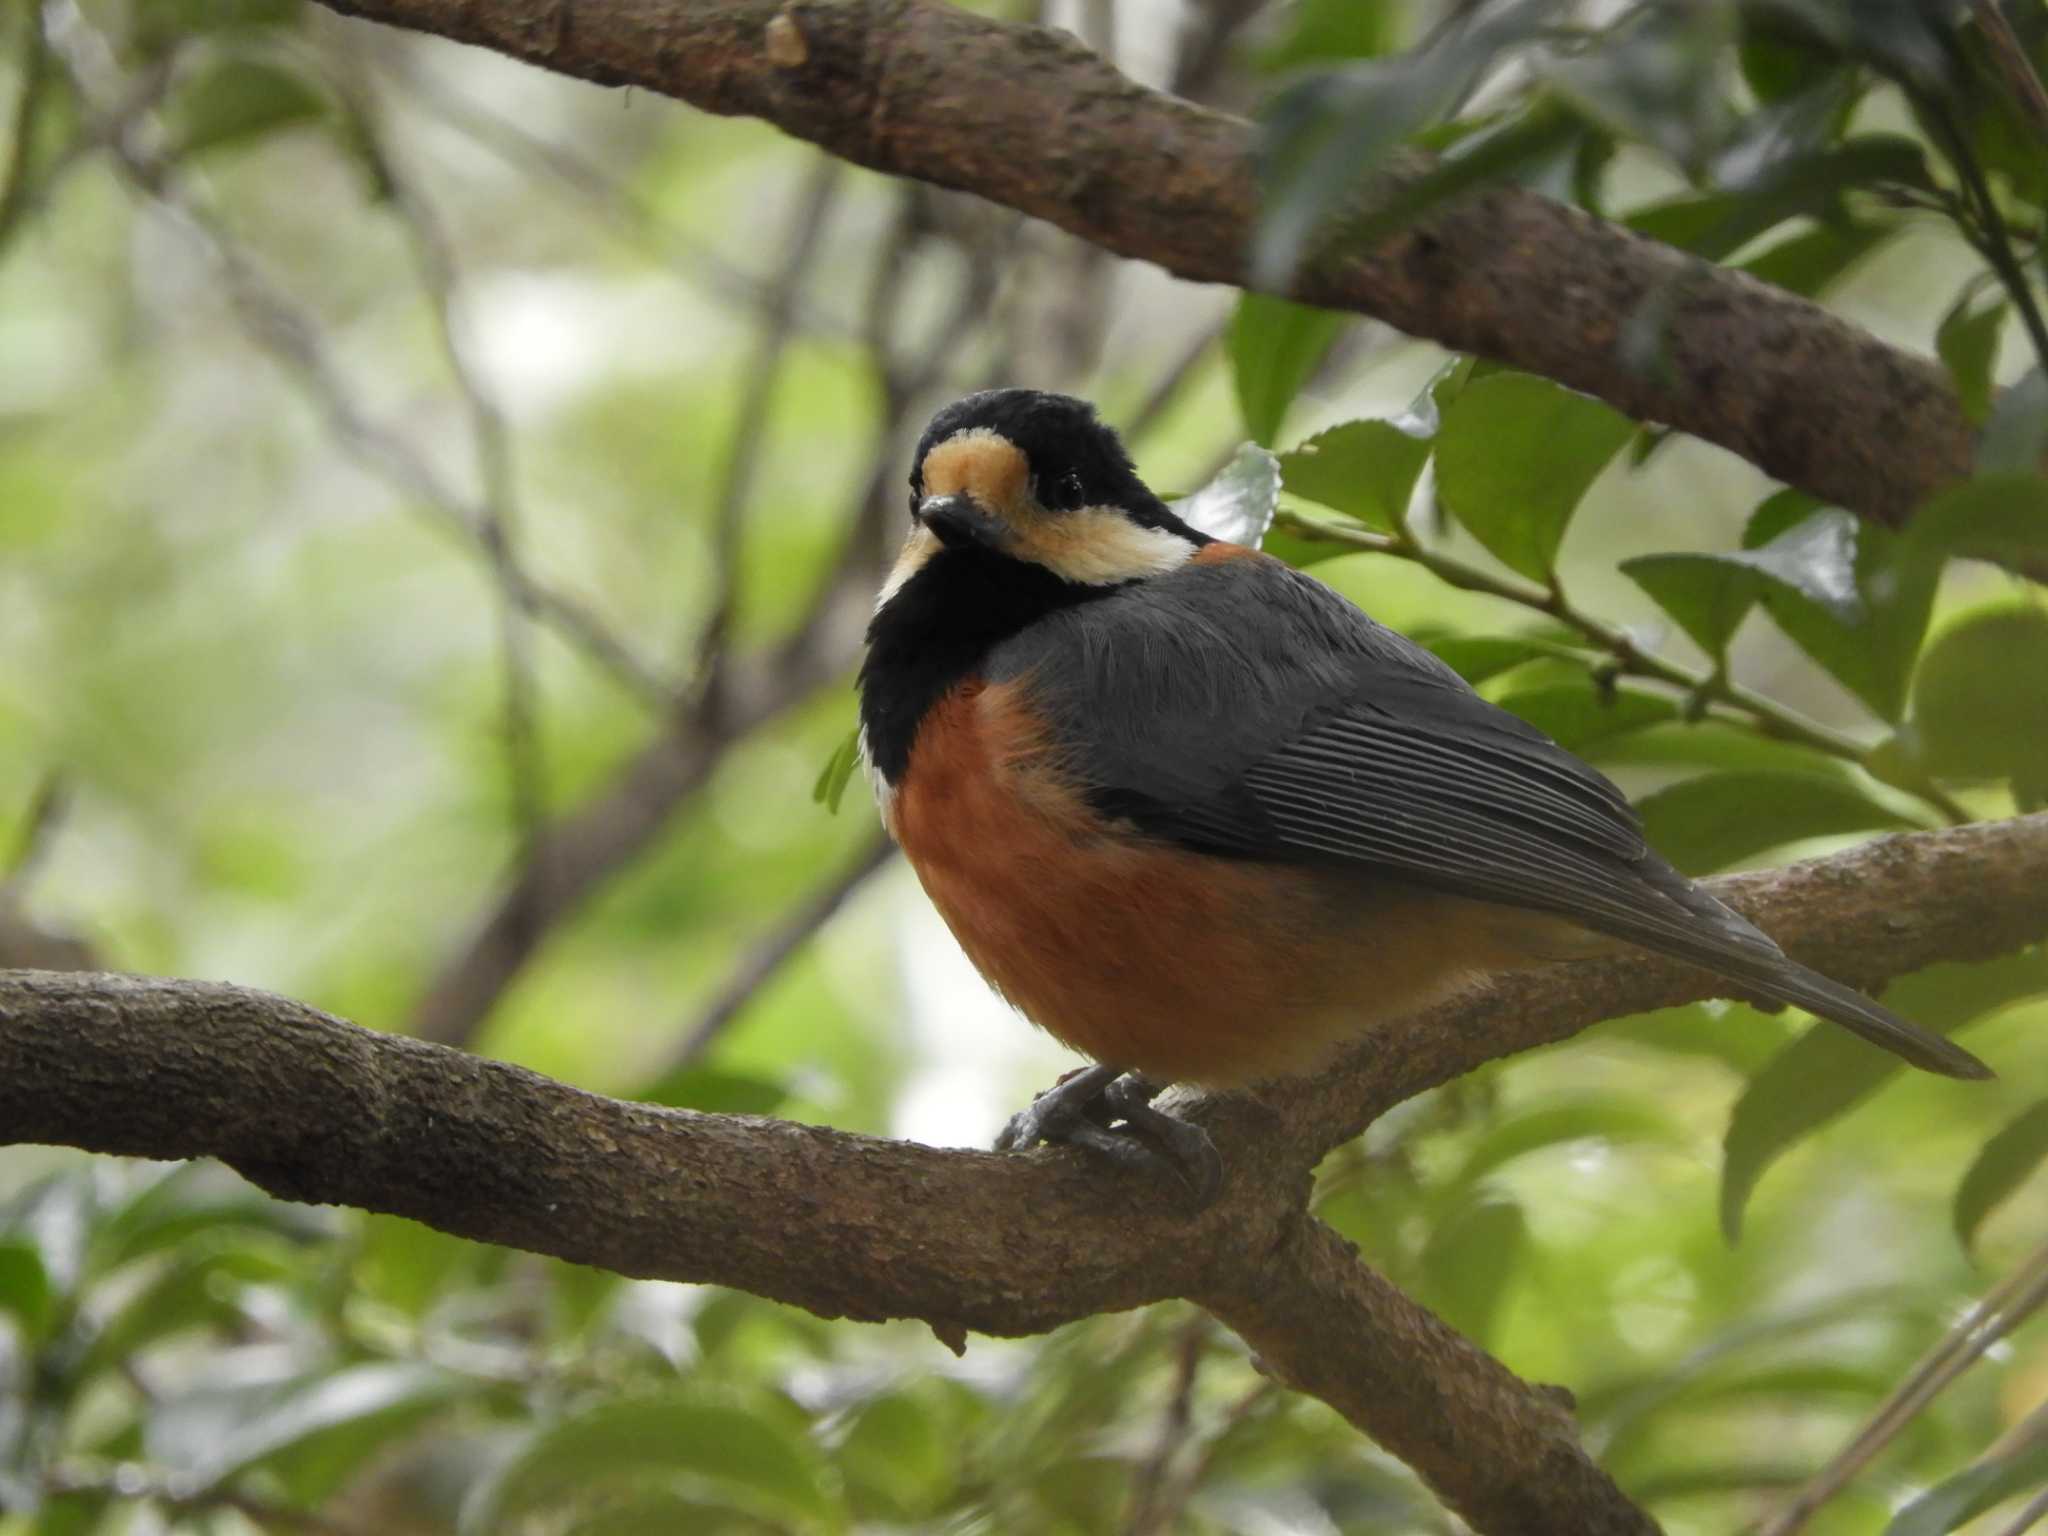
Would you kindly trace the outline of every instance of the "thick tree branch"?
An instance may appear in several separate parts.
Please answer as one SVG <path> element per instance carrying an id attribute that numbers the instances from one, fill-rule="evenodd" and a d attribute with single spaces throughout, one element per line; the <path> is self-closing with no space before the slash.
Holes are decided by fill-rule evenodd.
<path id="1" fill-rule="evenodd" d="M 1064 33 L 998 22 L 931 0 L 588 0 L 574 6 L 458 0 L 323 0 L 331 9 L 496 49 L 565 74 L 662 91 L 710 112 L 757 116 L 863 166 L 968 191 L 1047 220 L 1098 246 L 1199 281 L 1241 284 L 1258 204 L 1250 124 L 1138 86 Z M 1376 317 L 1406 332 L 1537 372 L 1604 398 L 1634 417 L 1670 424 L 1735 451 L 1780 479 L 1894 526 L 1934 487 L 1968 473 L 1972 437 L 1955 394 L 1936 365 L 1893 349 L 1815 305 L 1516 187 L 1498 186 L 1446 206 L 1364 255 L 1324 264 L 1298 280 L 1295 297 Z M 1645 370 L 1623 357 L 1622 335 L 1650 300 L 1670 303 L 1665 369 Z M 1410 159 L 1385 172 L 1377 196 L 1390 198 L 1421 166 Z"/>
<path id="2" fill-rule="evenodd" d="M 1365 1269 L 1304 1214 L 1311 1172 L 1323 1153 L 1391 1104 L 1491 1059 L 1569 1035 L 1598 1019 L 1711 995 L 1711 977 L 1641 956 L 1505 976 L 1354 1052 L 1335 1072 L 1255 1093 L 1191 1099 L 1181 1109 L 1214 1135 L 1230 1169 L 1223 1195 L 1208 1211 L 1187 1213 L 1170 1181 L 1119 1175 L 1066 1151 L 1019 1156 L 942 1150 L 770 1120 L 700 1114 L 600 1098 L 512 1066 L 350 1025 L 284 999 L 217 984 L 42 972 L 0 972 L 0 1138 L 151 1157 L 217 1156 L 278 1196 L 408 1215 L 450 1232 L 643 1276 L 727 1284 L 832 1316 L 925 1318 L 941 1330 L 1017 1334 L 1170 1297 L 1194 1298 L 1240 1329 L 1279 1375 L 1325 1399 L 1407 1459 L 1482 1532 L 1640 1531 L 1652 1528 L 1578 1451 L 1557 1403 L 1495 1364 Z M 2048 815 L 1880 840 L 1833 859 L 1719 881 L 1714 887 L 1806 959 L 1871 984 L 1938 961 L 1984 958 L 2048 935 Z"/>

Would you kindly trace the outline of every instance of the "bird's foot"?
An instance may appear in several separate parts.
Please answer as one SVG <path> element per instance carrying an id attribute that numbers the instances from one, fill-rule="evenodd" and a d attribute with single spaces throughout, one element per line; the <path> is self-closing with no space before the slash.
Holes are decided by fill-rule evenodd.
<path id="1" fill-rule="evenodd" d="M 1022 1150 L 1042 1142 L 1081 1146 L 1126 1167 L 1150 1169 L 1163 1164 L 1185 1183 L 1200 1206 L 1211 1204 L 1221 1186 L 1223 1162 L 1205 1130 L 1152 1107 L 1163 1086 L 1111 1066 L 1095 1066 L 1070 1074 L 1010 1119 L 996 1140 L 996 1150 Z"/>

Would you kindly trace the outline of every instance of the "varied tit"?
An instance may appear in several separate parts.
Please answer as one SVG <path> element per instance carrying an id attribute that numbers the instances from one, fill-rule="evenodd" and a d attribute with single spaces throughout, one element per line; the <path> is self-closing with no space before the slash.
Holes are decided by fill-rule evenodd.
<path id="1" fill-rule="evenodd" d="M 1082 400 L 1024 389 L 977 393 L 939 412 L 915 450 L 909 537 L 881 592 L 860 677 L 863 746 L 885 821 L 958 941 L 986 979 L 1031 1020 L 1102 1065 L 1071 1076 L 1011 1122 L 999 1146 L 1066 1139 L 1133 1162 L 1153 1154 L 1103 1125 L 1120 1120 L 1160 1141 L 1194 1184 L 1211 1187 L 1220 1170 L 1202 1134 L 1148 1104 L 1165 1081 L 1226 1088 L 1313 1069 L 1343 1043 L 1388 1027 L 1484 972 L 1640 947 L 1706 968 L 1748 995 L 1799 1005 L 1934 1073 L 1987 1077 L 1977 1058 L 1784 955 L 1766 935 L 1678 873 L 1645 844 L 1637 817 L 1614 784 L 1531 726 L 1484 700 L 1447 666 L 1307 574 L 1189 527 L 1140 481 L 1118 438 Z"/>

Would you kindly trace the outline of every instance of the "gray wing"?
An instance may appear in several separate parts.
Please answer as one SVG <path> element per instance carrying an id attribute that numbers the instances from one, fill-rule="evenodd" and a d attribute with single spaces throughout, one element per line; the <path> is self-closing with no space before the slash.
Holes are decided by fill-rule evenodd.
<path id="1" fill-rule="evenodd" d="M 1768 937 L 1679 874 L 1645 845 L 1638 819 L 1613 783 L 1529 725 L 1484 700 L 1430 654 L 1380 625 L 1316 580 L 1264 557 L 1192 566 L 1056 615 L 997 648 L 986 671 L 992 681 L 1022 680 L 1096 807 L 1152 836 L 1215 855 L 1356 869 L 1486 901 L 1561 915 L 1592 930 L 1689 961 L 1841 1022 L 1924 1067 L 1981 1076 L 1976 1059 L 1784 956 Z"/>

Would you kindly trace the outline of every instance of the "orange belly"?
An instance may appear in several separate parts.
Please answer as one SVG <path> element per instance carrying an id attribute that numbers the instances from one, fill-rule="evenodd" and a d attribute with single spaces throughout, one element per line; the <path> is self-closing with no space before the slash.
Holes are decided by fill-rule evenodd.
<path id="1" fill-rule="evenodd" d="M 1117 833 L 1062 782 L 1011 685 L 992 688 L 971 682 L 944 699 L 924 722 L 890 810 L 890 825 L 938 910 L 981 973 L 1026 1016 L 1072 1047 L 1100 1061 L 1170 1080 L 1225 1087 L 1311 1069 L 1345 1041 L 1448 995 L 1477 973 L 1534 957 L 1523 937 L 1545 920 L 1392 882 L 1300 867 L 1210 857 Z"/>

